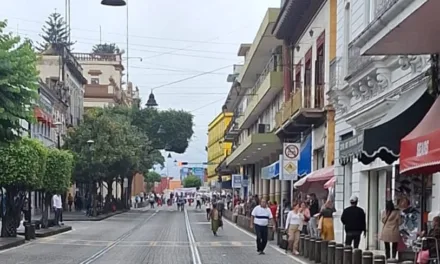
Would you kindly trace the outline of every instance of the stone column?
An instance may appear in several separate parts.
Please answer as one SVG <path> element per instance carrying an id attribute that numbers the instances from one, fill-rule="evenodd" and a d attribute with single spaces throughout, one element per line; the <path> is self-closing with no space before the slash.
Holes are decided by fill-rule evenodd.
<path id="1" fill-rule="evenodd" d="M 269 180 L 262 180 L 263 184 L 263 194 L 262 198 L 263 198 L 267 200 L 269 199 Z"/>
<path id="2" fill-rule="evenodd" d="M 281 181 L 281 203 L 284 199 L 288 200 L 289 192 L 289 186 L 288 181 Z"/>
<path id="3" fill-rule="evenodd" d="M 435 216 L 439 216 L 440 214 L 440 200 L 439 202 L 440 194 L 440 173 L 435 173 L 432 175 L 433 181 L 432 186 L 431 207 L 431 211 L 428 216 L 428 221 L 432 221 Z"/>
<path id="4" fill-rule="evenodd" d="M 281 196 L 281 181 L 279 180 L 275 180 L 275 200 L 276 200 L 278 204 L 282 201 Z"/>
<path id="5" fill-rule="evenodd" d="M 270 201 L 275 201 L 275 181 L 277 180 L 273 180 L 273 179 L 269 181 L 269 188 L 270 192 L 269 193 L 269 197 Z"/>

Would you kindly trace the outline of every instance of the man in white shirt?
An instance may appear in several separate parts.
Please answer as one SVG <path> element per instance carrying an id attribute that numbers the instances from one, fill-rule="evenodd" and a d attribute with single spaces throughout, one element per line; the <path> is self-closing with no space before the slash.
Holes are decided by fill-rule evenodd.
<path id="1" fill-rule="evenodd" d="M 52 204 L 55 215 L 55 225 L 60 226 L 60 218 L 62 210 L 62 203 L 61 196 L 58 194 L 54 194 L 52 198 Z"/>
<path id="2" fill-rule="evenodd" d="M 271 219 L 273 227 L 275 233 L 276 229 L 275 225 L 271 211 L 268 207 L 265 199 L 261 199 L 260 204 L 254 208 L 251 214 L 251 221 L 250 226 L 252 230 L 255 226 L 255 231 L 257 238 L 257 252 L 261 255 L 265 254 L 264 250 L 267 244 L 268 238 L 268 229 L 269 221 Z"/>

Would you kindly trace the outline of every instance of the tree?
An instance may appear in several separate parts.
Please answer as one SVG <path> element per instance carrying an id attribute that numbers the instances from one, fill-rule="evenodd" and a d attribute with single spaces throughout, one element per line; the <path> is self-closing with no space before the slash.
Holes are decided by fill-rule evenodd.
<path id="1" fill-rule="evenodd" d="M 186 188 L 199 188 L 202 184 L 201 179 L 198 177 L 194 175 L 188 175 L 183 181 L 183 186 Z"/>
<path id="2" fill-rule="evenodd" d="M 39 47 L 36 48 L 41 52 L 47 50 L 50 46 L 61 47 L 65 47 L 70 50 L 72 45 L 75 43 L 69 41 L 69 37 L 70 33 L 68 28 L 61 14 L 55 12 L 50 14 L 48 20 L 44 26 L 43 26 L 42 30 L 44 34 L 39 36 L 41 36 L 43 40 L 43 43 L 39 43 Z"/>
<path id="3" fill-rule="evenodd" d="M 151 141 L 154 149 L 163 149 L 180 154 L 185 152 L 189 144 L 189 142 L 194 132 L 193 129 L 193 116 L 189 113 L 182 110 L 168 110 L 162 111 L 152 108 L 146 108 L 133 112 L 133 124 L 141 129 L 148 137 Z M 165 133 L 162 134 L 158 133 L 158 128 L 161 126 Z"/>
<path id="4" fill-rule="evenodd" d="M 43 227 L 49 227 L 48 222 L 48 214 L 51 203 L 51 199 L 54 194 L 62 194 L 66 192 L 69 187 L 71 183 L 71 179 L 74 163 L 73 155 L 67 151 L 63 150 L 53 149 L 49 149 L 46 162 L 46 171 L 42 179 L 42 186 L 41 190 L 44 195 L 44 205 L 42 217 L 42 221 Z"/>
<path id="5" fill-rule="evenodd" d="M 148 173 L 144 174 L 144 180 L 147 186 L 147 191 L 150 191 L 152 187 L 153 187 L 155 182 L 160 182 L 161 180 L 161 175 L 158 173 L 154 171 L 149 171 Z"/>
<path id="6" fill-rule="evenodd" d="M 38 95 L 38 72 L 36 67 L 37 57 L 28 40 L 22 42 L 19 37 L 15 37 L 11 34 L 3 33 L 7 23 L 0 21 L 0 143 L 4 143 L 10 141 L 17 140 L 23 128 L 20 122 L 23 120 L 30 122 L 33 120 L 33 109 L 31 106 Z"/>
<path id="7" fill-rule="evenodd" d="M 40 142 L 26 138 L 20 140 L 4 146 L 0 147 L 0 184 L 6 191 L 4 198 L 6 202 L 5 214 L 2 218 L 2 222 L 1 237 L 16 237 L 16 231 L 20 222 L 20 215 L 25 199 L 25 190 L 38 189 L 41 185 L 43 176 L 45 172 L 47 151 L 45 147 Z"/>
<path id="8" fill-rule="evenodd" d="M 114 43 L 105 43 L 103 44 L 98 44 L 94 46 L 93 45 L 92 52 L 95 54 L 116 54 L 120 53 L 120 50 L 118 46 Z"/>

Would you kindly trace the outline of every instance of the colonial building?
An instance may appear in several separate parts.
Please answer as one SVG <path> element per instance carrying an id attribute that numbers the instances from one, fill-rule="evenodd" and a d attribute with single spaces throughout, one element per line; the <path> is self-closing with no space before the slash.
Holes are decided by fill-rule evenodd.
<path id="1" fill-rule="evenodd" d="M 282 62 L 284 75 L 283 96 L 282 106 L 275 116 L 275 132 L 284 143 L 297 143 L 301 146 L 297 168 L 298 181 L 292 187 L 290 182 L 283 182 L 291 192 L 295 192 L 295 195 L 314 193 L 320 198 L 327 198 L 327 193 L 324 189 L 325 183 L 333 178 L 334 146 L 334 138 L 335 128 L 333 107 L 328 102 L 326 94 L 329 90 L 329 63 L 335 57 L 336 49 L 336 0 L 320 0 L 318 1 L 283 1 L 281 12 L 273 29 L 274 36 L 282 41 Z M 289 168 L 281 168 L 285 170 Z M 297 196 L 291 198 L 296 199 Z"/>
<path id="2" fill-rule="evenodd" d="M 428 88 L 428 78 L 426 72 L 430 66 L 428 55 L 404 55 L 409 53 L 416 54 L 435 51 L 417 45 L 428 42 L 418 37 L 402 38 L 407 34 L 414 37 L 420 24 L 413 22 L 403 22 L 405 17 L 414 19 L 416 6 L 427 3 L 420 8 L 427 12 L 439 7 L 437 1 L 390 1 L 338 0 L 337 56 L 331 61 L 331 90 L 329 94 L 336 111 L 336 139 L 338 147 L 335 152 L 336 163 L 335 172 L 337 178 L 335 192 L 336 205 L 335 224 L 337 242 L 342 242 L 344 236 L 343 227 L 338 218 L 344 208 L 349 205 L 349 197 L 356 194 L 359 198 L 359 205 L 367 212 L 367 240 L 363 241 L 370 250 L 382 249 L 383 245 L 376 237 L 382 230 L 381 213 L 385 207 L 385 201 L 391 200 L 405 212 L 409 212 L 412 207 L 415 211 L 411 211 L 411 225 L 404 225 L 410 235 L 417 233 L 427 221 L 429 212 L 439 212 L 438 199 L 440 182 L 437 177 L 416 175 L 417 171 L 403 174 L 398 171 L 402 168 L 401 145 L 402 140 L 415 129 L 433 104 L 434 99 Z M 428 14 L 417 15 L 419 20 L 427 21 Z M 427 34 L 433 34 L 426 25 Z"/>
<path id="3" fill-rule="evenodd" d="M 122 80 L 124 67 L 122 63 L 122 54 L 106 54 L 84 53 L 73 53 L 75 57 L 84 69 L 84 75 L 88 82 L 85 86 L 84 105 L 85 109 L 93 107 L 101 107 L 117 105 L 131 105 L 135 91 L 133 91 L 133 86 L 131 82 L 127 85 L 126 91 L 122 87 Z"/>

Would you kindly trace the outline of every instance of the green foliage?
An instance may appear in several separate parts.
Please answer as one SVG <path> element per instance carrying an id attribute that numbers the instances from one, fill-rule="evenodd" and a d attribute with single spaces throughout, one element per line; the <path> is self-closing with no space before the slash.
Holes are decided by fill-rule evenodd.
<path id="1" fill-rule="evenodd" d="M 118 46 L 114 43 L 105 43 L 103 44 L 98 44 L 94 46 L 93 45 L 92 52 L 95 54 L 116 54 L 120 53 L 120 50 Z"/>
<path id="2" fill-rule="evenodd" d="M 180 154 L 185 152 L 189 144 L 189 142 L 194 132 L 193 129 L 193 117 L 190 113 L 180 110 L 171 110 L 159 111 L 153 108 L 146 108 L 135 112 L 133 112 L 133 124 L 141 129 L 145 133 L 151 141 L 154 148 L 157 149 L 163 149 Z M 162 134 L 158 134 L 158 127 L 162 127 L 165 132 Z"/>
<path id="3" fill-rule="evenodd" d="M 31 188 L 36 189 L 40 187 L 43 174 L 45 173 L 46 163 L 46 149 L 40 142 L 26 138 L 20 140 L 0 148 L 0 184 L 1 186 L 18 188 L 23 189 Z"/>
<path id="4" fill-rule="evenodd" d="M 42 30 L 44 34 L 42 35 L 43 43 L 39 43 L 39 47 L 36 48 L 40 51 L 46 51 L 49 47 L 53 46 L 60 47 L 65 46 L 70 50 L 74 43 L 69 41 L 69 30 L 61 14 L 55 12 L 50 14 L 48 20 L 44 26 L 43 26 Z"/>
<path id="5" fill-rule="evenodd" d="M 160 182 L 161 180 L 161 175 L 158 173 L 154 171 L 149 171 L 148 173 L 144 174 L 144 181 L 148 183 Z"/>
<path id="6" fill-rule="evenodd" d="M 46 172 L 43 178 L 42 183 L 43 183 L 42 188 L 45 191 L 52 194 L 58 193 L 59 194 L 64 193 L 69 187 L 71 183 L 71 177 L 74 164 L 72 163 L 74 162 L 73 155 L 67 151 L 63 150 L 53 149 L 49 149 L 48 152 L 46 164 Z"/>
<path id="7" fill-rule="evenodd" d="M 36 68 L 37 57 L 28 40 L 22 42 L 19 37 L 16 37 L 11 34 L 3 33 L 7 23 L 0 21 L 0 143 L 18 139 L 20 133 L 23 129 L 20 123 L 21 119 L 30 122 L 33 120 L 33 109 L 31 106 L 38 96 L 38 72 Z"/>
<path id="8" fill-rule="evenodd" d="M 183 186 L 186 188 L 190 188 L 194 187 L 196 188 L 201 187 L 202 183 L 199 177 L 192 175 L 188 175 L 183 181 Z"/>

